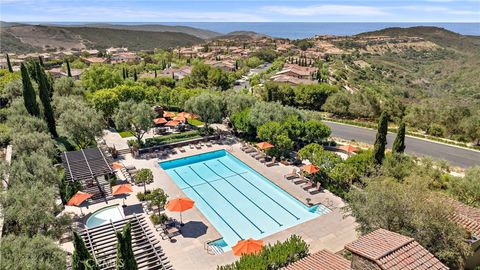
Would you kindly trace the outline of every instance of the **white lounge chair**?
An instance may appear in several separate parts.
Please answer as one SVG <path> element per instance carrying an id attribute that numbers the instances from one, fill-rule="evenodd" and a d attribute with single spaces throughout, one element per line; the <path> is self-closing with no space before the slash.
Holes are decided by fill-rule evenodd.
<path id="1" fill-rule="evenodd" d="M 288 180 L 290 180 L 298 178 L 299 176 L 297 172 L 297 169 L 293 168 L 291 173 L 284 175 L 284 178 Z"/>
<path id="2" fill-rule="evenodd" d="M 307 190 L 311 195 L 312 193 L 312 195 L 320 192 L 321 185 L 320 182 L 317 182 L 316 186 L 311 188 Z"/>

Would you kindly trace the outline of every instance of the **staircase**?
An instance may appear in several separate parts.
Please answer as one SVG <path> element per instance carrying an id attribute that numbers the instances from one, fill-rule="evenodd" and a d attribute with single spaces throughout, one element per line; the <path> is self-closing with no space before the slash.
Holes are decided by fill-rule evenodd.
<path id="1" fill-rule="evenodd" d="M 213 255 L 217 255 L 225 253 L 226 252 L 222 249 L 223 248 L 212 243 L 212 241 L 208 241 L 204 243 L 204 248 L 207 252 L 208 254 Z"/>

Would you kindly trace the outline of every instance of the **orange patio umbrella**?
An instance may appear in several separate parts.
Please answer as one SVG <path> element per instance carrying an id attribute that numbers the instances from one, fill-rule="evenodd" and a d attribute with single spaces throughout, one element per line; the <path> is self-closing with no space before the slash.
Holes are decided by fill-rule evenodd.
<path id="1" fill-rule="evenodd" d="M 359 150 L 357 147 L 350 145 L 343 145 L 339 147 L 338 148 L 345 151 L 349 153 L 353 153 Z"/>
<path id="2" fill-rule="evenodd" d="M 186 117 L 178 115 L 176 116 L 171 120 L 175 121 L 184 122 L 186 121 Z"/>
<path id="3" fill-rule="evenodd" d="M 247 255 L 252 253 L 256 254 L 260 252 L 262 250 L 263 246 L 263 241 L 261 240 L 255 240 L 251 238 L 250 238 L 246 240 L 242 240 L 238 241 L 236 245 L 232 247 L 233 252 L 235 256 L 240 256 L 243 254 Z"/>
<path id="4" fill-rule="evenodd" d="M 183 212 L 192 208 L 195 202 L 189 198 L 184 197 L 181 197 L 168 201 L 166 205 L 165 206 L 169 211 L 176 212 L 180 212 L 180 219 L 181 219 L 180 223 L 183 224 L 182 221 L 182 212 Z"/>
<path id="5" fill-rule="evenodd" d="M 122 169 L 124 166 L 122 164 L 115 162 L 116 163 L 112 163 L 111 167 L 115 170 Z"/>
<path id="6" fill-rule="evenodd" d="M 174 127 L 179 125 L 181 123 L 178 121 L 168 121 L 165 125 L 165 126 Z"/>
<path id="7" fill-rule="evenodd" d="M 302 170 L 305 172 L 310 173 L 308 174 L 313 174 L 319 171 L 319 168 L 316 166 L 312 164 L 309 164 L 304 166 L 303 165 Z"/>
<path id="8" fill-rule="evenodd" d="M 77 193 L 73 195 L 67 203 L 67 205 L 72 206 L 80 206 L 81 203 L 90 198 L 94 195 L 80 191 L 77 192 Z"/>
<path id="9" fill-rule="evenodd" d="M 163 116 L 163 117 L 170 118 L 175 116 L 175 113 L 166 111 L 164 111 Z"/>
<path id="10" fill-rule="evenodd" d="M 112 194 L 114 195 L 118 195 L 123 194 L 132 193 L 133 191 L 131 184 L 122 184 L 118 185 L 112 186 Z"/>
<path id="11" fill-rule="evenodd" d="M 275 146 L 273 145 L 268 142 L 259 142 L 261 143 L 257 143 L 256 146 L 261 149 L 263 150 L 267 149 L 272 148 Z"/>
<path id="12" fill-rule="evenodd" d="M 157 118 L 152 121 L 156 124 L 162 124 L 167 123 L 167 120 L 164 118 Z"/>

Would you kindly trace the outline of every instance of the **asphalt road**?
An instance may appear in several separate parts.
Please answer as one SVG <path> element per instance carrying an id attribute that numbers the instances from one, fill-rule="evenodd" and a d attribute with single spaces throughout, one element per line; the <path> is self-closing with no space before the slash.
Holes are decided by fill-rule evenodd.
<path id="1" fill-rule="evenodd" d="M 480 152 L 457 147 L 435 142 L 407 136 L 405 139 L 406 149 L 406 153 L 418 156 L 429 156 L 435 159 L 442 159 L 447 161 L 452 165 L 462 167 L 480 166 Z M 326 124 L 332 128 L 332 136 L 339 137 L 348 140 L 353 140 L 373 144 L 376 136 L 376 130 L 325 121 Z M 395 138 L 396 134 L 390 132 L 387 136 L 387 147 L 390 148 Z"/>

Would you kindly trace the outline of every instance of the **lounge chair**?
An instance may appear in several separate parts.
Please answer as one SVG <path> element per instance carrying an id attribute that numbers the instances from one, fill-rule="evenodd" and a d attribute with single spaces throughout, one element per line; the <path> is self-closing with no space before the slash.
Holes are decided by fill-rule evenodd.
<path id="1" fill-rule="evenodd" d="M 276 165 L 276 157 L 272 157 L 274 158 L 270 161 L 266 163 L 267 168 L 268 167 Z"/>
<path id="2" fill-rule="evenodd" d="M 293 180 L 293 183 L 297 184 L 297 185 L 306 183 L 306 182 L 310 180 L 306 178 L 305 177 L 302 173 L 300 176 L 300 178 Z"/>
<path id="3" fill-rule="evenodd" d="M 210 142 L 206 142 L 206 146 L 208 147 L 212 147 L 212 144 Z"/>
<path id="4" fill-rule="evenodd" d="M 297 172 L 297 169 L 293 168 L 291 173 L 284 175 L 284 178 L 288 180 L 292 180 L 293 179 L 299 178 L 299 176 Z"/>
<path id="5" fill-rule="evenodd" d="M 192 144 L 190 144 L 189 147 L 191 149 L 195 149 L 195 146 Z"/>
<path id="6" fill-rule="evenodd" d="M 256 159 L 262 163 L 265 163 L 266 161 L 267 156 L 265 155 L 261 156 L 257 156 Z"/>
<path id="7" fill-rule="evenodd" d="M 253 148 L 249 146 L 249 147 L 244 150 L 245 153 L 252 153 L 257 151 Z"/>
<path id="8" fill-rule="evenodd" d="M 180 147 L 178 148 L 180 152 L 184 153 L 187 151 L 182 147 Z"/>
<path id="9" fill-rule="evenodd" d="M 202 150 L 202 146 L 200 144 L 196 144 L 195 147 L 195 148 L 200 150 L 201 148 Z"/>
<path id="10" fill-rule="evenodd" d="M 304 190 L 308 190 L 316 186 L 315 185 L 313 182 L 309 181 L 306 183 L 301 185 L 301 186 Z"/>
<path id="11" fill-rule="evenodd" d="M 312 193 L 312 195 L 320 192 L 321 185 L 320 182 L 317 182 L 316 186 L 311 188 L 307 190 L 311 195 Z"/>

